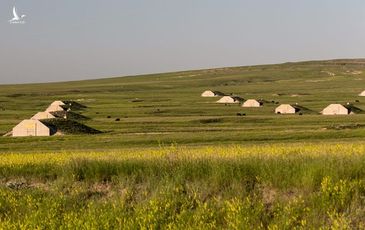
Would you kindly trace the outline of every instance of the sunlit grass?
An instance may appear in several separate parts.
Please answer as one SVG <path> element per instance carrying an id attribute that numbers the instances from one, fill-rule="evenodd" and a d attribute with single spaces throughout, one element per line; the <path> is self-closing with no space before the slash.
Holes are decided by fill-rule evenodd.
<path id="1" fill-rule="evenodd" d="M 138 228 L 153 229 L 200 229 L 205 228 L 254 229 L 280 229 L 334 227 L 362 228 L 365 222 L 362 217 L 365 213 L 363 208 L 365 191 L 365 144 L 319 144 L 289 145 L 278 145 L 211 147 L 190 148 L 173 146 L 154 150 L 125 150 L 109 152 L 72 152 L 20 154 L 16 153 L 0 155 L 0 228 L 11 229 L 57 228 L 72 229 L 134 229 Z"/>

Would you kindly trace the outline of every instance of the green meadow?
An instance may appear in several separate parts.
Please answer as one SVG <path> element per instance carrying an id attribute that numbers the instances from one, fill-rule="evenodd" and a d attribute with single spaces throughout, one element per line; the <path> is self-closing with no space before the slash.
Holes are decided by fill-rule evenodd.
<path id="1" fill-rule="evenodd" d="M 365 65 L 363 60 L 331 61 L 291 63 L 273 65 L 215 69 L 106 79 L 74 82 L 19 85 L 0 85 L 0 134 L 8 133 L 21 120 L 29 118 L 38 111 L 44 111 L 53 100 L 74 100 L 87 106 L 81 113 L 91 119 L 83 122 L 87 125 L 105 133 L 95 136 L 60 136 L 48 138 L 0 138 L 0 152 L 32 150 L 35 145 L 37 151 L 79 149 L 98 150 L 137 147 L 157 147 L 161 145 L 179 144 L 192 146 L 224 144 L 252 144 L 289 142 L 360 141 L 364 135 L 365 114 L 358 114 L 350 116 L 323 116 L 316 114 L 331 103 L 350 103 L 359 108 L 365 110 L 365 100 L 357 95 L 364 90 L 365 80 L 364 75 Z M 199 95 L 206 89 L 221 91 L 228 94 L 232 93 L 245 98 L 263 99 L 269 101 L 261 108 L 243 108 L 237 105 L 224 105 L 214 103 L 220 98 L 203 98 Z M 282 116 L 274 114 L 276 103 L 296 103 L 311 110 L 302 115 Z M 237 116 L 238 112 L 247 116 Z M 115 121 L 118 117 L 121 121 Z"/>
<path id="2" fill-rule="evenodd" d="M 277 145 L 246 147 L 238 146 L 186 148 L 173 146 L 156 150 L 124 150 L 104 152 L 84 152 L 80 151 L 47 153 L 20 153 L 0 155 L 0 228 L 5 229 L 320 229 L 363 229 L 365 225 L 364 217 L 365 173 L 365 144 Z"/>
<path id="3" fill-rule="evenodd" d="M 365 97 L 358 96 L 365 88 L 365 60 L 347 60 L 317 61 L 190 71 L 71 82 L 15 85 L 0 85 L 0 229 L 320 229 L 365 229 L 364 215 L 365 189 L 365 112 L 343 116 L 324 116 L 319 113 L 328 105 L 335 103 L 350 104 L 365 111 Z M 87 107 L 73 112 L 88 118 L 77 121 L 101 132 L 97 134 L 79 134 L 18 138 L 4 136 L 18 123 L 45 109 L 55 100 L 75 101 Z M 267 102 L 260 108 L 244 108 L 237 104 L 227 105 L 214 103 L 220 98 L 204 98 L 199 95 L 206 90 L 215 90 L 249 99 L 263 99 Z M 308 109 L 300 114 L 290 115 L 275 114 L 273 109 L 282 104 L 298 104 Z"/>

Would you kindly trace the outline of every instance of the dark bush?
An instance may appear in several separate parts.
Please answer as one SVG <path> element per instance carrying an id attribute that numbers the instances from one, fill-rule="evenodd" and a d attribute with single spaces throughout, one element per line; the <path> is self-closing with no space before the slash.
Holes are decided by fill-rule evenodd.
<path id="1" fill-rule="evenodd" d="M 200 123 L 205 124 L 214 123 L 218 123 L 223 122 L 223 119 L 221 118 L 213 118 L 209 119 L 203 119 L 199 120 Z"/>

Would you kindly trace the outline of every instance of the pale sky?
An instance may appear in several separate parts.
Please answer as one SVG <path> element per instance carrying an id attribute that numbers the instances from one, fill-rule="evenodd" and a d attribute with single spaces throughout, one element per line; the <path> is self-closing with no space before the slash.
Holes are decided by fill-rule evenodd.
<path id="1" fill-rule="evenodd" d="M 237 66 L 317 59 L 356 58 L 365 57 L 365 0 L 359 0 L 76 0 L 0 0 L 0 84 L 17 83 L 62 81 L 99 78 L 171 71 L 230 66 Z M 14 4 L 20 14 L 26 14 L 26 25 L 9 24 Z"/>

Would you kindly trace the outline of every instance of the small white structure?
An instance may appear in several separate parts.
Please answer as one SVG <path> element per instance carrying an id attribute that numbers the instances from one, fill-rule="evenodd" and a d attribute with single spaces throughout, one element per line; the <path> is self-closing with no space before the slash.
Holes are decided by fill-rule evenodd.
<path id="1" fill-rule="evenodd" d="M 55 116 L 48 112 L 38 112 L 38 113 L 34 115 L 31 119 L 32 120 L 38 120 L 47 119 L 51 119 L 56 118 Z"/>
<path id="2" fill-rule="evenodd" d="M 24 120 L 12 129 L 12 136 L 15 137 L 37 136 L 49 136 L 51 135 L 51 131 L 49 127 L 48 127 L 44 124 L 38 120 Z"/>
<path id="3" fill-rule="evenodd" d="M 53 106 L 52 105 L 48 107 L 45 112 L 56 112 L 63 111 L 66 110 L 62 107 L 57 105 L 55 106 Z"/>
<path id="4" fill-rule="evenodd" d="M 289 104 L 283 104 L 279 106 L 275 109 L 275 113 L 278 114 L 294 114 L 299 111 L 298 110 L 298 109 L 293 106 Z"/>
<path id="5" fill-rule="evenodd" d="M 254 99 L 249 99 L 245 101 L 242 105 L 242 107 L 261 107 L 262 105 L 262 103 Z"/>
<path id="6" fill-rule="evenodd" d="M 54 112 L 63 111 L 65 110 L 62 106 L 66 105 L 65 104 L 64 102 L 60 101 L 54 101 L 46 110 L 46 112 Z"/>
<path id="7" fill-rule="evenodd" d="M 223 103 L 227 104 L 240 103 L 240 99 L 239 97 L 225 96 L 223 97 L 219 100 L 218 99 L 217 103 Z"/>
<path id="8" fill-rule="evenodd" d="M 216 95 L 213 91 L 207 90 L 208 91 L 204 91 L 201 95 L 203 97 L 216 97 Z"/>
<path id="9" fill-rule="evenodd" d="M 62 101 L 55 101 L 51 103 L 51 106 L 58 106 L 56 105 L 61 106 L 67 105 Z"/>
<path id="10" fill-rule="evenodd" d="M 364 91 L 360 93 L 359 96 L 365 96 L 365 91 Z"/>
<path id="11" fill-rule="evenodd" d="M 321 112 L 324 115 L 346 115 L 350 114 L 351 111 L 343 105 L 339 104 L 332 104 L 328 106 Z"/>
<path id="12" fill-rule="evenodd" d="M 205 91 L 201 94 L 201 97 L 213 97 L 224 96 L 224 94 L 222 92 L 216 91 L 207 90 Z"/>

